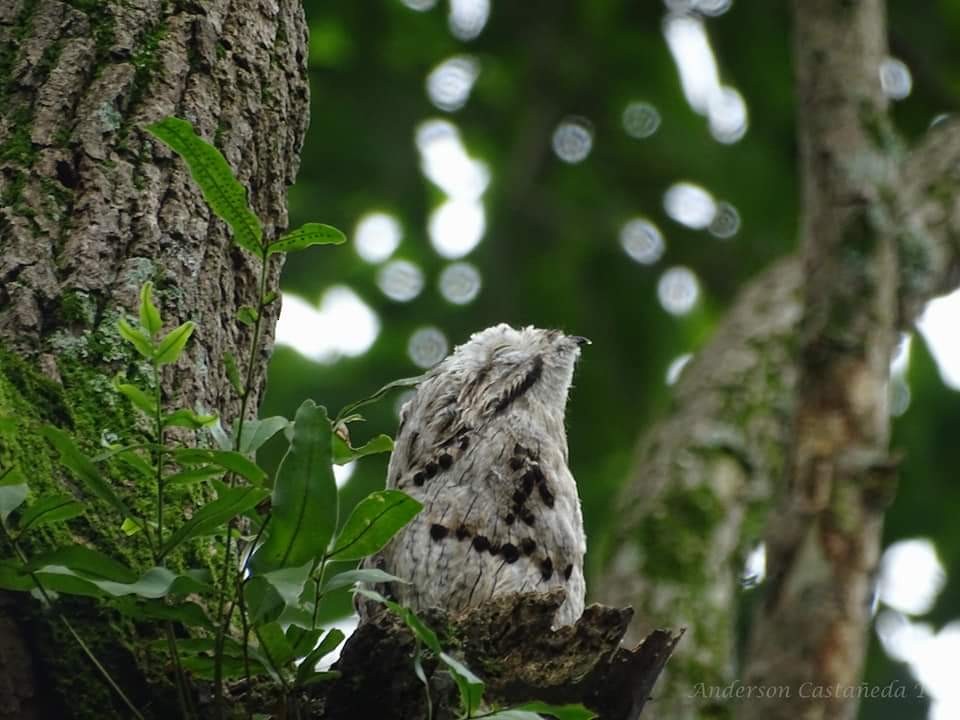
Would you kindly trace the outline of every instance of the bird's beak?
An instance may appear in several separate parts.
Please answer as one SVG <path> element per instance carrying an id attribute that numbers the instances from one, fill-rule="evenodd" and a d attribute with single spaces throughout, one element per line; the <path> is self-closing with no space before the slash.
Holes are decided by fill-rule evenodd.
<path id="1" fill-rule="evenodd" d="M 587 338 L 582 336 L 581 336 L 571 336 L 570 339 L 579 346 L 589 345 L 593 343 Z"/>

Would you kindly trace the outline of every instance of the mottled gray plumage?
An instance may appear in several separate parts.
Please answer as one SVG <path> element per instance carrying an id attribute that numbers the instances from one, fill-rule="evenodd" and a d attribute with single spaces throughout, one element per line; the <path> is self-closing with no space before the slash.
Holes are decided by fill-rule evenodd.
<path id="1" fill-rule="evenodd" d="M 425 376 L 414 396 L 403 408 L 395 448 L 389 464 L 387 486 L 405 491 L 425 505 L 420 514 L 368 563 L 411 582 L 378 588 L 413 610 L 434 606 L 455 610 L 477 605 L 497 595 L 563 587 L 568 595 L 557 615 L 556 624 L 571 624 L 583 613 L 585 589 L 583 566 L 585 539 L 576 484 L 568 468 L 564 413 L 574 368 L 584 339 L 530 327 L 518 330 L 502 324 L 477 333 Z M 373 608 L 360 604 L 362 619 Z"/>

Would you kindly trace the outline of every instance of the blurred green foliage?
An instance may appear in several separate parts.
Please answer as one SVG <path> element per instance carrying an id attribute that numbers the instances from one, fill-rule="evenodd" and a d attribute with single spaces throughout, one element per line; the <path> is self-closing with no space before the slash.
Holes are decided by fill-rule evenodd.
<path id="1" fill-rule="evenodd" d="M 497 321 L 561 328 L 593 339 L 582 358 L 568 411 L 571 464 L 580 485 L 590 546 L 601 549 L 616 514 L 616 490 L 627 474 L 637 437 L 670 405 L 665 373 L 672 358 L 699 349 L 738 290 L 753 275 L 795 246 L 799 206 L 788 12 L 785 3 L 735 0 L 727 13 L 704 20 L 723 84 L 737 88 L 749 108 L 749 129 L 740 141 L 725 145 L 712 137 L 707 122 L 686 101 L 663 33 L 664 3 L 617 0 L 566 2 L 493 0 L 490 18 L 477 38 L 463 42 L 450 33 L 446 0 L 418 13 L 399 0 L 365 3 L 348 0 L 306 1 L 311 40 L 312 117 L 298 182 L 291 192 L 291 227 L 315 219 L 341 227 L 350 238 L 359 217 L 375 209 L 393 213 L 403 225 L 403 240 L 393 256 L 417 263 L 427 280 L 423 292 L 407 304 L 386 299 L 376 283 L 379 266 L 363 261 L 351 247 L 305 251 L 285 267 L 282 287 L 315 303 L 332 284 L 347 284 L 380 316 L 381 332 L 367 354 L 326 364 L 312 363 L 287 346 L 275 348 L 263 415 L 290 414 L 306 395 L 335 409 L 395 378 L 418 373 L 407 353 L 408 338 L 418 326 L 436 325 L 453 345 Z M 933 363 L 916 341 L 910 375 L 913 403 L 897 424 L 895 445 L 906 453 L 898 499 L 888 516 L 887 539 L 931 536 L 948 571 L 948 584 L 929 619 L 938 626 L 960 615 L 960 488 L 955 481 L 958 447 L 950 436 L 960 424 L 960 398 L 942 384 Z M 483 200 L 488 219 L 483 240 L 466 258 L 482 272 L 483 288 L 475 301 L 463 306 L 448 303 L 437 290 L 438 275 L 449 262 L 434 252 L 426 222 L 444 194 L 423 175 L 414 138 L 419 123 L 443 117 L 457 125 L 469 154 L 486 162 L 493 178 Z M 913 76 L 913 92 L 893 109 L 898 126 L 909 139 L 922 133 L 936 115 L 956 109 L 960 84 L 960 1 L 890 2 L 891 53 L 908 63 Z M 742 223 L 737 234 L 726 241 L 670 220 L 664 210 L 663 193 L 676 181 L 694 182 L 737 209 Z M 465 107 L 450 114 L 433 107 L 425 90 L 425 78 L 442 60 L 467 52 L 482 68 Z M 667 313 L 657 300 L 657 283 L 664 270 L 677 264 L 693 269 L 700 282 L 700 299 L 692 313 L 679 317 Z M 624 253 L 618 237 L 623 223 L 641 215 L 660 227 L 667 250 L 652 267 L 635 263 Z M 553 130 L 567 116 L 583 117 L 593 126 L 593 151 L 579 164 L 566 164 L 550 149 Z M 385 458 L 365 460 L 341 492 L 346 508 L 384 483 Z M 620 116 L 631 101 L 650 102 L 660 113 L 661 125 L 649 138 L 635 139 L 625 132 Z M 397 429 L 393 401 L 365 409 L 369 423 L 354 426 L 355 441 Z M 874 644 L 869 667 L 870 680 L 910 676 Z M 909 705 L 866 703 L 864 717 L 908 717 Z M 327 609 L 332 614 L 348 611 L 346 599 Z M 264 449 L 275 462 L 282 442 Z M 922 702 L 909 717 L 924 717 Z"/>

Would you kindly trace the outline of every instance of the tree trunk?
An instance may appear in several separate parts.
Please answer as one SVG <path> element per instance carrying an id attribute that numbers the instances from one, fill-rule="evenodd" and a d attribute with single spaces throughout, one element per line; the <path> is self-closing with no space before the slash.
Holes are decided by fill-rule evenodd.
<path id="1" fill-rule="evenodd" d="M 200 327 L 185 353 L 164 379 L 170 402 L 233 417 L 239 410 L 224 371 L 223 355 L 250 346 L 249 332 L 234 320 L 238 307 L 256 302 L 257 263 L 232 245 L 225 224 L 213 218 L 182 164 L 141 130 L 145 124 L 173 114 L 192 121 L 200 133 L 219 147 L 245 187 L 269 239 L 286 228 L 286 187 L 294 181 L 307 120 L 306 25 L 299 0 L 211 0 L 199 4 L 184 0 L 106 1 L 9 0 L 0 5 L 0 404 L 0 465 L 23 464 L 34 492 L 62 488 L 63 476 L 36 430 L 46 422 L 69 428 L 87 449 L 132 422 L 128 408 L 111 387 L 110 377 L 119 370 L 136 379 L 141 370 L 116 333 L 116 319 L 134 312 L 140 284 L 152 279 L 158 304 L 170 326 L 191 318 Z M 39 615 L 28 599 L 0 597 L 0 718 L 102 717 L 115 700 L 60 628 Z M 134 641 L 133 629 L 96 614 L 83 603 L 75 603 L 85 619 L 80 628 L 130 692 L 145 701 L 147 677 L 158 672 Z M 42 538 L 45 546 L 94 541 L 104 552 L 135 561 L 137 555 L 109 512 L 86 512 L 87 520 Z M 278 303 L 265 323 L 269 348 Z M 261 388 L 267 353 L 266 349 L 254 385 Z M 276 287 L 280 264 L 271 268 L 270 285 Z M 100 630 L 109 622 L 115 625 L 108 636 Z"/>

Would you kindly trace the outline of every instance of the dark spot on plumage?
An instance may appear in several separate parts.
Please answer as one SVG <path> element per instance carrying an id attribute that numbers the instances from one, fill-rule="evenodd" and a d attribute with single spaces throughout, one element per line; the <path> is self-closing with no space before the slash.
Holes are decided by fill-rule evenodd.
<path id="1" fill-rule="evenodd" d="M 499 400 L 494 410 L 494 413 L 500 413 L 507 409 L 510 405 L 529 391 L 539 380 L 542 375 L 544 363 L 542 356 L 538 355 L 533 359 L 532 366 L 521 380 L 507 391 Z"/>
<path id="2" fill-rule="evenodd" d="M 438 470 L 438 467 L 436 463 L 431 461 L 426 464 L 424 471 L 427 478 L 433 478 L 436 474 Z"/>
<path id="3" fill-rule="evenodd" d="M 533 465 L 530 469 L 528 474 L 530 474 L 536 483 L 542 483 L 545 479 L 542 471 L 539 465 Z"/>
<path id="4" fill-rule="evenodd" d="M 514 513 L 508 513 L 504 518 L 504 522 L 508 525 L 512 525 L 515 521 L 515 517 Z"/>
<path id="5" fill-rule="evenodd" d="M 432 524 L 430 530 L 430 534 L 433 540 L 439 541 L 443 539 L 448 535 L 449 531 L 447 527 L 440 524 Z"/>
<path id="6" fill-rule="evenodd" d="M 517 547 L 510 543 L 505 543 L 501 549 L 501 553 L 504 559 L 507 563 L 514 563 L 519 557 L 519 551 Z"/>
<path id="7" fill-rule="evenodd" d="M 519 457 L 515 456 L 511 458 L 510 463 L 509 463 L 511 470 L 516 471 L 523 467 L 524 463 L 523 459 Z"/>
<path id="8" fill-rule="evenodd" d="M 414 474 L 413 478 L 413 482 L 418 486 L 422 486 L 424 483 L 426 478 L 423 471 L 419 471 Z"/>
<path id="9" fill-rule="evenodd" d="M 540 568 L 542 575 L 543 580 L 547 581 L 551 579 L 553 572 L 553 565 L 552 561 L 550 557 L 546 557 L 540 564 Z"/>
<path id="10" fill-rule="evenodd" d="M 531 472 L 526 472 L 522 478 L 522 489 L 524 494 L 528 497 L 532 492 L 534 485 L 535 479 L 535 475 Z"/>
<path id="11" fill-rule="evenodd" d="M 477 535 L 472 542 L 473 548 L 478 552 L 483 552 L 488 549 L 490 545 L 489 540 L 485 536 Z"/>
<path id="12" fill-rule="evenodd" d="M 529 493 L 525 493 L 522 489 L 517 489 L 513 494 L 512 498 L 515 504 L 520 505 L 527 499 Z"/>
<path id="13" fill-rule="evenodd" d="M 545 505 L 550 508 L 553 508 L 555 500 L 553 493 L 548 488 L 546 483 L 541 483 L 538 487 L 539 493 Z"/>
<path id="14" fill-rule="evenodd" d="M 501 551 L 501 546 L 493 543 L 492 542 L 487 550 L 491 556 L 496 556 Z"/>
<path id="15" fill-rule="evenodd" d="M 439 456 L 438 461 L 440 467 L 444 470 L 448 469 L 452 466 L 453 459 L 451 455 L 447 453 L 444 453 Z"/>
<path id="16" fill-rule="evenodd" d="M 536 549 L 536 543 L 533 539 L 528 537 L 521 540 L 520 544 L 520 548 L 524 554 L 528 556 L 533 554 Z"/>
<path id="17" fill-rule="evenodd" d="M 461 524 L 456 530 L 455 535 L 458 540 L 462 540 L 468 537 L 470 537 L 471 533 L 467 527 Z"/>
<path id="18" fill-rule="evenodd" d="M 529 526 L 533 526 L 535 522 L 535 518 L 532 512 L 522 507 L 520 514 L 522 521 Z"/>
<path id="19" fill-rule="evenodd" d="M 413 431 L 410 436 L 407 442 L 407 454 L 408 468 L 413 466 L 416 462 L 416 446 L 420 435 L 419 431 Z"/>
<path id="20" fill-rule="evenodd" d="M 459 441 L 459 450 L 466 450 L 469 445 L 469 436 L 463 435 Z"/>
<path id="21" fill-rule="evenodd" d="M 525 454 L 527 451 L 525 447 L 521 443 L 516 443 L 514 449 L 514 455 L 520 456 Z"/>
<path id="22" fill-rule="evenodd" d="M 572 574 L 573 568 L 573 564 L 568 564 L 564 569 L 563 573 L 565 580 L 569 580 Z"/>

